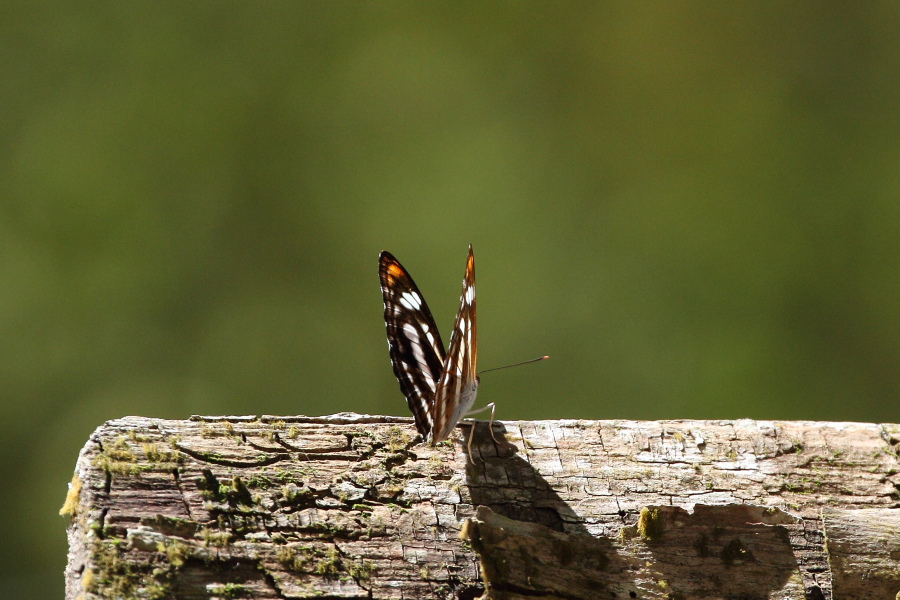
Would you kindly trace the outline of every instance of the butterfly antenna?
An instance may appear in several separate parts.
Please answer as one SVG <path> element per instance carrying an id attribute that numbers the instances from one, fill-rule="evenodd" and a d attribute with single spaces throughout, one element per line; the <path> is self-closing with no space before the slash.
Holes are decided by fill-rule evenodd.
<path id="1" fill-rule="evenodd" d="M 549 358 L 549 354 L 544 356 L 517 363 L 509 365 L 487 369 L 478 372 L 478 375 L 491 371 L 494 371 L 527 364 L 544 360 Z"/>

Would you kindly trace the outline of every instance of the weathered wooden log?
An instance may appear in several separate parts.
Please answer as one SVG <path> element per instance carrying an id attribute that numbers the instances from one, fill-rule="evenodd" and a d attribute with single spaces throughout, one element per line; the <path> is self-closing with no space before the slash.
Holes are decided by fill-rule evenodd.
<path id="1" fill-rule="evenodd" d="M 80 454 L 63 512 L 70 516 L 66 598 L 402 598 L 602 598 L 731 599 L 900 599 L 900 425 L 847 423 L 731 421 L 575 421 L 499 422 L 478 424 L 470 462 L 464 444 L 469 425 L 435 448 L 422 444 L 408 418 L 342 414 L 324 417 L 196 417 L 184 422 L 131 417 L 108 422 L 96 430 Z"/>

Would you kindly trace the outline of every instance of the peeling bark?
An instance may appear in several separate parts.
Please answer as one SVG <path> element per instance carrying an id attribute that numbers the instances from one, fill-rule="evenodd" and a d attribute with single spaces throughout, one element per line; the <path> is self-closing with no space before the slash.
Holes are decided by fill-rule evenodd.
<path id="1" fill-rule="evenodd" d="M 70 516 L 66 598 L 400 598 L 553 598 L 780 599 L 883 598 L 893 600 L 900 589 L 900 459 L 900 426 L 854 423 L 727 421 L 582 421 L 494 422 L 494 441 L 483 421 L 477 427 L 471 464 L 465 453 L 466 431 L 433 448 L 419 442 L 410 419 L 344 414 L 323 417 L 196 417 L 184 422 L 131 417 L 108 422 L 94 432 L 79 456 L 70 493 L 61 512 Z"/>

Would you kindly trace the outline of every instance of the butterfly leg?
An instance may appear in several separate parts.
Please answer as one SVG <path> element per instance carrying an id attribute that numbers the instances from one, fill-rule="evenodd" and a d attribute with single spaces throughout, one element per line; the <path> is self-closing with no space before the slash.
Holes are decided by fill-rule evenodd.
<path id="1" fill-rule="evenodd" d="M 476 428 L 476 422 L 472 422 L 471 426 L 469 438 L 467 446 L 468 454 L 469 461 L 474 465 L 474 461 L 472 457 L 471 447 L 474 436 L 475 426 Z"/>
<path id="2" fill-rule="evenodd" d="M 494 434 L 493 427 L 493 422 L 495 411 L 495 404 L 492 402 L 479 409 L 469 412 L 464 416 L 468 416 L 482 412 L 489 409 L 491 410 L 491 414 L 489 424 L 489 430 L 492 438 L 494 442 L 499 443 L 497 439 Z M 473 430 L 474 432 L 474 425 Z M 471 438 L 470 443 L 471 445 Z"/>

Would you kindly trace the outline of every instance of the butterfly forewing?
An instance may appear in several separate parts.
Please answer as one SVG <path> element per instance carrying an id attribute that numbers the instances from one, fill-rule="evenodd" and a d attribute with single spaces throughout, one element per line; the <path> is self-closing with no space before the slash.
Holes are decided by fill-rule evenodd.
<path id="1" fill-rule="evenodd" d="M 379 259 L 379 273 L 384 303 L 384 315 L 393 370 L 415 420 L 416 428 L 423 437 L 427 437 L 433 430 L 432 410 L 445 362 L 444 347 L 430 311 L 423 297 L 410 275 L 389 252 L 381 252 Z"/>
<path id="2" fill-rule="evenodd" d="M 474 256 L 470 245 L 460 301 L 460 306 L 454 323 L 449 350 L 444 361 L 431 412 L 432 422 L 432 430 L 431 441 L 433 445 L 445 439 L 464 415 L 470 410 L 475 399 L 478 383 L 476 372 L 476 314 Z"/>

